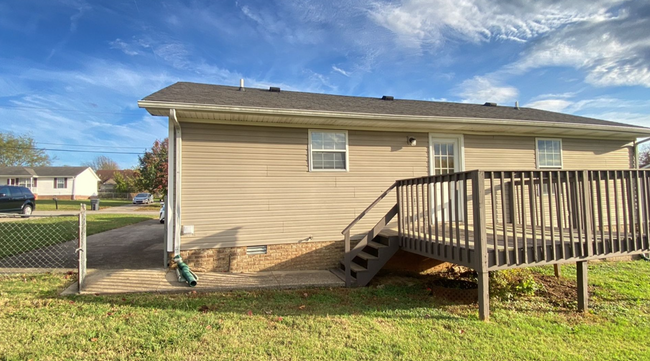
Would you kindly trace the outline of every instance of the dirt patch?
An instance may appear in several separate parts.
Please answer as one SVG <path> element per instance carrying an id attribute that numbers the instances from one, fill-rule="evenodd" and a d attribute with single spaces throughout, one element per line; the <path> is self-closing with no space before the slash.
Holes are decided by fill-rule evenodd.
<path id="1" fill-rule="evenodd" d="M 492 272 L 490 279 L 490 292 L 492 297 L 503 299 L 525 299 L 531 297 L 538 297 L 557 307 L 574 309 L 577 301 L 577 284 L 575 280 L 562 277 L 558 278 L 552 276 L 539 274 L 530 269 L 513 269 L 499 272 Z M 373 279 L 371 286 L 382 287 L 386 285 L 409 286 L 420 285 L 428 290 L 431 296 L 456 303 L 466 304 L 477 301 L 477 274 L 471 269 L 454 265 L 443 272 L 426 275 L 416 274 L 406 275 L 402 273 L 384 272 Z M 594 286 L 589 286 L 589 293 L 594 292 Z"/>
<path id="2" fill-rule="evenodd" d="M 538 295 L 547 299 L 552 304 L 561 307 L 567 307 L 577 301 L 577 282 L 574 280 L 563 278 L 557 278 L 553 276 L 534 274 L 533 276 L 536 282 L 544 286 L 537 292 Z M 589 295 L 594 291 L 594 286 L 588 286 Z"/>

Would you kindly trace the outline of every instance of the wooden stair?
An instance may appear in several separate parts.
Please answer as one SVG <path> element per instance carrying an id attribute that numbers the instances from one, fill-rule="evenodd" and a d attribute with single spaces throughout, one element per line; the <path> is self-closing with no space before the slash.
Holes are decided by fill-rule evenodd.
<path id="1" fill-rule="evenodd" d="M 366 286 L 379 271 L 397 251 L 399 248 L 399 238 L 392 232 L 386 231 L 382 231 L 367 244 L 353 259 L 350 267 L 352 276 L 352 285 L 360 287 Z M 345 266 L 344 261 L 340 261 L 338 268 L 331 270 L 331 272 L 340 278 L 345 281 Z"/>

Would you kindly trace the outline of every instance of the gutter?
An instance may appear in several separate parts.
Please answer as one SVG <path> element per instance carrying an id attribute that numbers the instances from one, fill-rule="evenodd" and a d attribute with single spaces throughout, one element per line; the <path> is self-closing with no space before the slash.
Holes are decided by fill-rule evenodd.
<path id="1" fill-rule="evenodd" d="M 468 118 L 441 116 L 400 115 L 363 113 L 354 113 L 289 109 L 278 109 L 251 107 L 242 107 L 196 104 L 139 100 L 137 106 L 148 109 L 172 109 L 190 111 L 204 111 L 220 113 L 235 113 L 257 115 L 269 115 L 293 117 L 302 117 L 353 120 L 371 120 L 391 122 L 403 122 L 408 121 L 418 123 L 446 123 L 476 125 L 494 125 L 507 126 L 559 128 L 581 130 L 620 132 L 628 133 L 632 135 L 650 135 L 650 128 L 607 125 L 601 125 L 555 122 L 509 119 L 481 118 Z"/>

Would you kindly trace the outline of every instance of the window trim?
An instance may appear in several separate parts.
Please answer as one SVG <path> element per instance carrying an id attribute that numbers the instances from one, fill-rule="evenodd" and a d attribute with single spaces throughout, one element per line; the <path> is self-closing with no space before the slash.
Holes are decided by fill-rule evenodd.
<path id="1" fill-rule="evenodd" d="M 347 130 L 316 129 L 308 129 L 308 158 L 309 172 L 349 172 L 350 168 L 349 159 L 349 138 Z M 313 164 L 312 132 L 321 133 L 345 133 L 345 169 L 313 169 Z M 325 152 L 340 153 L 344 151 L 340 150 L 328 150 L 318 149 L 317 152 Z"/>
<path id="2" fill-rule="evenodd" d="M 54 185 L 54 189 L 66 189 L 67 187 L 67 178 L 62 178 L 56 177 L 58 178 L 54 178 L 55 183 Z M 58 182 L 60 181 L 63 180 L 63 187 L 60 187 Z"/>
<path id="3" fill-rule="evenodd" d="M 442 133 L 429 133 L 428 155 L 429 161 L 429 174 L 430 176 L 434 175 L 434 168 L 433 149 L 433 145 L 436 140 L 456 140 L 458 145 L 457 153 L 458 157 L 458 164 L 455 164 L 455 166 L 458 170 L 454 172 L 465 172 L 465 155 L 464 134 Z"/>
<path id="4" fill-rule="evenodd" d="M 561 138 L 535 138 L 535 160 L 537 169 L 563 169 L 563 143 Z M 540 166 L 539 155 L 540 155 L 539 150 L 539 141 L 558 141 L 560 146 L 560 166 Z"/>

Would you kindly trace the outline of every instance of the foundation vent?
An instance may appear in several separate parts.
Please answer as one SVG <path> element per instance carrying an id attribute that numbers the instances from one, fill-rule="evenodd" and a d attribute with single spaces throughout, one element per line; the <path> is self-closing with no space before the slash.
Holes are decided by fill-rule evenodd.
<path id="1" fill-rule="evenodd" d="M 254 255 L 267 254 L 267 246 L 247 246 L 246 249 L 246 254 L 249 255 Z"/>

